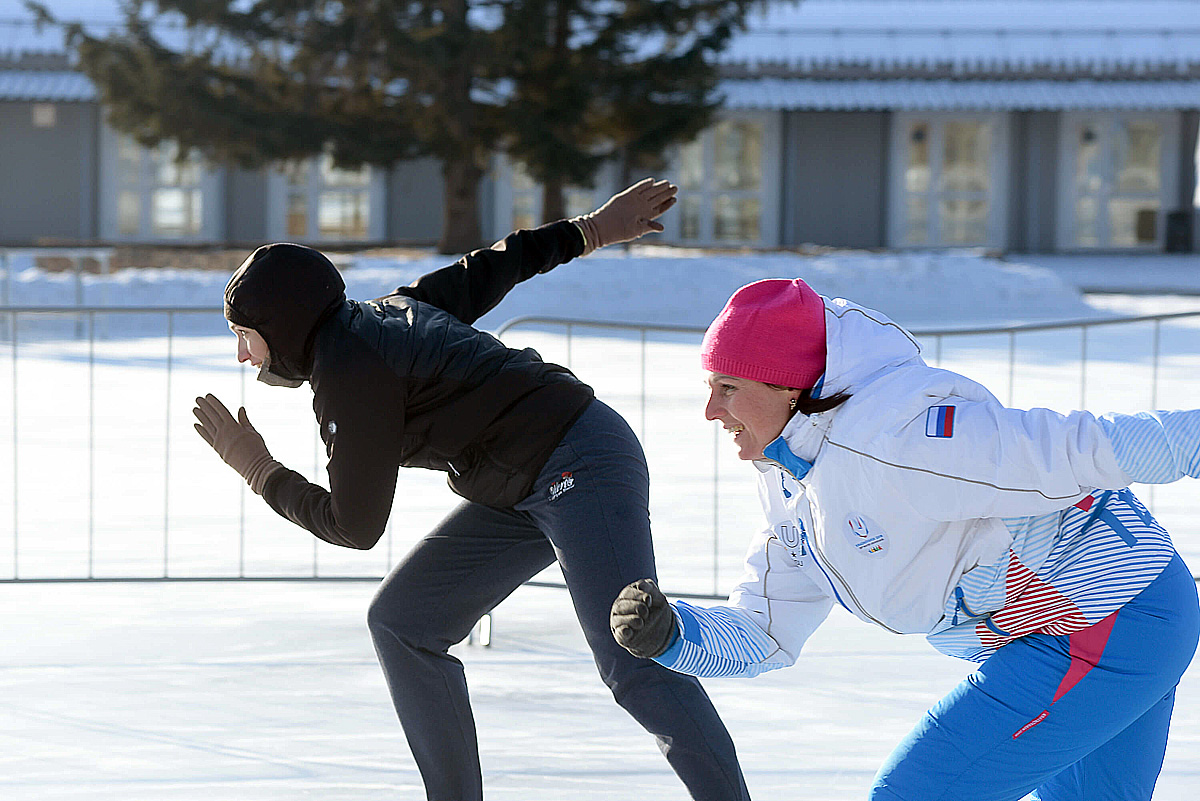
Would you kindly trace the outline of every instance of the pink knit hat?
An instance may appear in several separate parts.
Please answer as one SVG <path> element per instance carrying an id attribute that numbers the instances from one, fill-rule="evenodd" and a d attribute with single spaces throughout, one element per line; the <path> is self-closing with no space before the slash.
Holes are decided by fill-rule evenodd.
<path id="1" fill-rule="evenodd" d="M 801 279 L 766 279 L 749 284 L 737 290 L 707 330 L 702 343 L 701 364 L 705 370 L 742 378 L 800 389 L 810 389 L 825 371 L 827 351 L 823 300 Z"/>

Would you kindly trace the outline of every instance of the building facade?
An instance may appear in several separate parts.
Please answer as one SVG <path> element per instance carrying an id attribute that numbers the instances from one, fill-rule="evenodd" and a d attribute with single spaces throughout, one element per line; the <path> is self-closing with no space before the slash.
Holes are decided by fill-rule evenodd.
<path id="1" fill-rule="evenodd" d="M 1014 252 L 1191 251 L 1200 111 L 1200 4 L 1176 0 L 807 0 L 775 3 L 755 16 L 722 57 L 723 113 L 697 140 L 672 150 L 667 176 L 681 185 L 678 209 L 667 216 L 663 240 L 681 245 L 777 248 L 808 245 L 861 248 L 981 247 Z M 292 168 L 250 171 L 193 160 L 180 163 L 170 145 L 148 151 L 108 127 L 94 87 L 60 54 L 28 54 L 10 45 L 0 75 L 0 244 L 124 243 L 247 244 L 287 238 L 323 246 L 434 242 L 441 233 L 440 167 L 432 161 L 407 162 L 392 169 L 337 170 L 326 157 Z M 484 233 L 493 237 L 540 221 L 540 192 L 519 167 L 498 156 L 483 189 Z M 572 214 L 592 208 L 617 188 L 616 169 L 607 169 L 592 188 L 569 189 L 567 203 Z"/>

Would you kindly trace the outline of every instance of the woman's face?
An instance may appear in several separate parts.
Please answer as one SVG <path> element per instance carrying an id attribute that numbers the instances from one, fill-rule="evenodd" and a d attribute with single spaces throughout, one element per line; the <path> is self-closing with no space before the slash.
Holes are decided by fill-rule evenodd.
<path id="1" fill-rule="evenodd" d="M 720 421 L 726 431 L 733 433 L 739 457 L 745 460 L 763 458 L 763 448 L 778 437 L 792 415 L 790 401 L 800 395 L 800 390 L 778 389 L 761 382 L 734 377 L 714 372 L 709 374 L 707 381 L 710 389 L 710 395 L 705 412 L 706 419 Z"/>
<path id="2" fill-rule="evenodd" d="M 238 363 L 250 362 L 255 368 L 260 367 L 268 355 L 269 351 L 267 344 L 261 335 L 256 330 L 230 323 L 230 328 L 237 337 L 238 341 Z"/>

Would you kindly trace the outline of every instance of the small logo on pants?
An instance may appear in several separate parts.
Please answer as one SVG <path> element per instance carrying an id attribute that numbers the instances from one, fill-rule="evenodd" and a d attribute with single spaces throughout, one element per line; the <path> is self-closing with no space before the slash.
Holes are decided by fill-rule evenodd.
<path id="1" fill-rule="evenodd" d="M 549 500 L 552 501 L 556 500 L 564 493 L 573 488 L 575 484 L 575 480 L 571 472 L 563 472 L 559 479 L 551 483 L 549 490 Z"/>

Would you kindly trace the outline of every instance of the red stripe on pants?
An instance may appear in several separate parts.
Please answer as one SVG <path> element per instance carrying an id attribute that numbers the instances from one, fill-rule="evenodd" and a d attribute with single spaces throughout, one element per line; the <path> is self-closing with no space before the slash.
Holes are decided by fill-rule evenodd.
<path id="1" fill-rule="evenodd" d="M 1098 664 L 1108 640 L 1119 610 L 1092 626 L 1069 635 L 1071 664 L 1056 692 L 1051 704 L 1058 700 L 1083 679 L 1090 670 Z"/>

